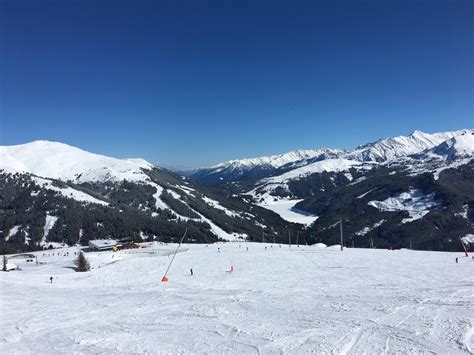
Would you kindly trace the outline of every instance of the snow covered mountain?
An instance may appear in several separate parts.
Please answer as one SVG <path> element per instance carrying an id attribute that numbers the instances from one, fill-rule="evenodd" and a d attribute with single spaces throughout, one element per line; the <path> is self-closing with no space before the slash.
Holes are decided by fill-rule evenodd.
<path id="1" fill-rule="evenodd" d="M 450 161 L 458 159 L 468 158 L 474 156 L 474 132 L 470 132 L 467 130 L 461 134 L 453 136 L 453 137 L 444 141 L 438 145 L 421 153 L 420 158 L 422 159 L 433 158 L 439 158 Z"/>
<path id="2" fill-rule="evenodd" d="M 47 178 L 78 183 L 96 181 L 119 181 L 123 180 L 134 181 L 146 180 L 147 176 L 142 169 L 152 169 L 154 165 L 142 159 L 118 159 L 91 153 L 66 144 L 42 140 L 15 146 L 0 146 L 0 171 L 27 173 Z"/>
<path id="3" fill-rule="evenodd" d="M 239 160 L 233 160 L 213 166 L 212 168 L 218 170 L 224 168 L 230 167 L 234 169 L 264 165 L 270 166 L 274 168 L 279 168 L 288 164 L 291 164 L 298 161 L 331 156 L 337 156 L 341 151 L 330 149 L 316 149 L 314 150 L 298 150 L 283 154 L 264 157 L 255 158 Z"/>
<path id="4" fill-rule="evenodd" d="M 378 163 L 391 162 L 401 158 L 414 157 L 418 154 L 441 145 L 452 145 L 449 141 L 459 142 L 453 149 L 459 149 L 460 153 L 456 155 L 451 151 L 452 156 L 469 155 L 472 150 L 472 144 L 471 140 L 474 133 L 474 129 L 464 129 L 457 131 L 436 133 L 430 134 L 419 131 L 415 131 L 409 135 L 381 139 L 375 142 L 360 146 L 351 150 L 343 150 L 323 148 L 312 150 L 305 150 L 290 152 L 285 154 L 249 159 L 227 161 L 212 167 L 200 169 L 191 176 L 194 180 L 211 185 L 224 182 L 238 181 L 249 179 L 256 179 L 283 174 L 291 170 L 312 164 L 318 161 L 341 158 L 347 160 L 362 162 Z M 441 147 L 433 153 L 440 155 L 441 150 L 448 149 Z M 314 168 L 320 169 L 317 163 Z"/>
<path id="5" fill-rule="evenodd" d="M 419 131 L 415 131 L 407 136 L 400 136 L 392 138 L 384 138 L 372 143 L 367 144 L 346 152 L 343 156 L 347 159 L 363 161 L 370 161 L 383 162 L 395 160 L 395 159 L 417 154 L 427 149 L 433 148 L 454 137 L 469 133 L 473 133 L 474 131 L 465 129 L 459 131 L 445 132 L 430 134 Z"/>
<path id="6" fill-rule="evenodd" d="M 91 153 L 62 143 L 45 141 L 36 141 L 27 144 L 0 147 L 0 250 L 17 251 L 32 250 L 56 243 L 86 243 L 90 239 L 105 237 L 126 238 L 134 240 L 157 240 L 164 241 L 177 240 L 187 228 L 190 240 L 203 242 L 251 238 L 261 234 L 261 230 L 278 218 L 264 209 L 260 209 L 243 201 L 239 196 L 227 196 L 219 191 L 204 189 L 183 176 L 155 166 L 142 159 L 119 159 Z M 282 222 L 281 229 L 289 224 Z"/>
<path id="7" fill-rule="evenodd" d="M 304 156 L 290 153 L 284 155 L 226 162 L 197 173 L 191 177 L 206 184 L 215 184 L 219 187 L 248 198 L 250 202 L 274 212 L 287 221 L 304 225 L 325 242 L 337 243 L 337 234 L 334 230 L 335 219 L 342 218 L 350 222 L 345 228 L 351 238 L 357 238 L 357 243 L 369 246 L 368 237 L 378 245 L 393 246 L 408 246 L 408 238 L 412 238 L 417 247 L 445 249 L 455 248 L 455 235 L 465 235 L 473 232 L 474 220 L 474 129 L 430 134 L 416 131 L 409 135 L 383 139 L 349 150 L 336 150 L 320 149 Z M 280 157 L 288 158 L 282 163 L 270 164 Z M 233 171 L 237 166 L 240 171 L 237 175 Z"/>
<path id="8" fill-rule="evenodd" d="M 222 182 L 234 181 L 260 178 L 270 176 L 278 171 L 284 171 L 311 163 L 316 161 L 338 157 L 343 152 L 339 150 L 322 148 L 311 150 L 297 150 L 283 154 L 254 158 L 238 160 L 232 160 L 224 162 L 209 168 L 199 169 L 191 175 L 194 180 L 210 185 L 216 184 Z"/>

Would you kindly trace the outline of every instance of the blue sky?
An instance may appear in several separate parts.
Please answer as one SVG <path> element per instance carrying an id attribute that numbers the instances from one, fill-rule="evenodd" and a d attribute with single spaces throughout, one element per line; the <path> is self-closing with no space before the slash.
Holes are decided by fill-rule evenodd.
<path id="1" fill-rule="evenodd" d="M 0 144 L 8 145 L 43 139 L 60 141 L 95 152 L 118 157 L 141 157 L 166 165 L 193 167 L 209 165 L 224 160 L 280 153 L 295 149 L 315 148 L 321 146 L 348 148 L 387 136 L 407 134 L 416 129 L 431 132 L 474 127 L 474 2 L 469 0 L 327 1 L 137 1 L 47 0 L 43 1 L 1 0 L 0 5 Z"/>

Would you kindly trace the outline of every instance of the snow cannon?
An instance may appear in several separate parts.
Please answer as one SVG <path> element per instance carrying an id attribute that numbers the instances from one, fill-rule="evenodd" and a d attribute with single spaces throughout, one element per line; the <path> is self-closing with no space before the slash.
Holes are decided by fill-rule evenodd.
<path id="1" fill-rule="evenodd" d="M 164 282 L 168 282 L 168 279 L 165 275 L 162 279 L 163 284 Z"/>

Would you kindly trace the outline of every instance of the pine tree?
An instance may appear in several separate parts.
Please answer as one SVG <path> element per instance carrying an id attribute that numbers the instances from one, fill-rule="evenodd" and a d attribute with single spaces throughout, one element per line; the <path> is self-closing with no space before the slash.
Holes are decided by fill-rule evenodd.
<path id="1" fill-rule="evenodd" d="M 89 263 L 82 252 L 80 252 L 75 263 L 76 265 L 76 271 L 79 272 L 86 272 L 90 270 L 90 265 Z"/>

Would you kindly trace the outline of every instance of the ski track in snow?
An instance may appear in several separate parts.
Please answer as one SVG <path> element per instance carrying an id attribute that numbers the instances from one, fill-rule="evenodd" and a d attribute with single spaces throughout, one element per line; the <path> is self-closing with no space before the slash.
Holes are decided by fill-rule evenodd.
<path id="1" fill-rule="evenodd" d="M 274 246 L 251 243 L 219 243 L 207 247 L 203 245 L 185 245 L 168 274 L 170 281 L 165 284 L 160 282 L 175 246 L 169 245 L 162 252 L 133 254 L 104 252 L 85 254 L 95 269 L 88 273 L 74 273 L 69 267 L 74 256 L 71 248 L 70 256 L 38 257 L 47 264 L 39 267 L 17 261 L 24 270 L 0 274 L 0 303 L 2 314 L 0 321 L 0 354 L 99 353 L 274 354 L 381 354 L 410 353 L 467 354 L 474 349 L 474 323 L 473 260 L 459 257 L 459 265 L 453 259 L 461 254 L 402 250 L 396 251 L 361 249 L 346 249 L 343 253 L 331 248 Z M 236 270 L 232 273 L 225 272 L 232 263 Z M 189 277 L 189 267 L 194 268 L 195 276 Z M 48 280 L 50 275 L 56 276 L 53 285 Z"/>

